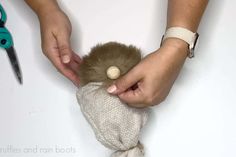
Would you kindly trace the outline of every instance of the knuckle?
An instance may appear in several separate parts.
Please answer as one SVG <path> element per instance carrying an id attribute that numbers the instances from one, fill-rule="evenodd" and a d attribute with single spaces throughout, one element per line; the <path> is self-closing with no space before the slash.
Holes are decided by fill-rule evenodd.
<path id="1" fill-rule="evenodd" d="M 158 104 L 164 101 L 165 101 L 165 100 L 167 96 L 168 95 L 164 95 L 160 93 L 157 94 L 149 93 L 145 95 L 144 98 L 144 103 L 147 105 L 151 105 Z"/>
<path id="2" fill-rule="evenodd" d="M 158 92 L 158 93 L 156 97 L 159 103 L 163 102 L 166 98 L 167 97 L 167 93 L 165 92 L 160 92 L 162 91 Z"/>
<path id="3" fill-rule="evenodd" d="M 49 55 L 51 51 L 48 47 L 44 46 L 42 46 L 42 51 L 44 55 L 45 55 L 48 59 L 50 55 Z"/>
<path id="4" fill-rule="evenodd" d="M 138 108 L 144 108 L 148 106 L 147 104 L 139 104 L 135 106 Z"/>
<path id="5" fill-rule="evenodd" d="M 151 98 L 147 98 L 146 101 L 147 106 L 148 105 L 152 105 L 153 103 L 153 98 L 149 97 Z"/>
<path id="6" fill-rule="evenodd" d="M 48 54 L 47 56 L 48 52 L 48 49 L 43 46 L 42 47 L 42 51 L 43 53 L 47 58 Z"/>
<path id="7" fill-rule="evenodd" d="M 61 46 L 60 44 L 58 48 L 60 52 L 65 53 L 67 49 L 68 50 L 69 50 L 69 46 L 65 44 L 62 44 Z"/>
<path id="8" fill-rule="evenodd" d="M 158 94 L 160 95 L 156 95 L 155 99 L 153 100 L 155 100 L 152 105 L 157 105 L 163 102 L 163 100 L 164 102 L 167 96 L 166 95 Z"/>
<path id="9" fill-rule="evenodd" d="M 129 106 L 137 108 L 143 108 L 147 106 L 146 104 L 141 103 L 139 104 L 129 104 Z"/>
<path id="10" fill-rule="evenodd" d="M 162 102 L 166 100 L 167 96 L 163 96 L 160 98 L 160 102 Z"/>
<path id="11" fill-rule="evenodd" d="M 149 105 L 153 104 L 154 100 L 154 97 L 151 95 L 146 95 L 145 94 L 144 99 L 145 104 Z"/>
<path id="12" fill-rule="evenodd" d="M 48 58 L 49 58 L 48 51 L 44 50 L 42 50 L 44 56 Z"/>

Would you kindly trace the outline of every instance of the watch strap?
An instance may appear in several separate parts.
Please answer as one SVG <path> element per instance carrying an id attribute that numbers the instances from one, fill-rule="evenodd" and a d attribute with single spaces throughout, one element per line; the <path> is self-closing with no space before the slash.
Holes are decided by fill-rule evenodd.
<path id="1" fill-rule="evenodd" d="M 186 42 L 187 44 L 188 42 L 189 48 L 189 58 L 192 58 L 194 55 L 194 49 L 199 35 L 197 34 L 199 33 L 195 33 L 185 28 L 181 27 L 172 27 L 168 28 L 163 37 L 162 40 L 163 41 L 168 38 L 177 38 L 182 40 Z"/>

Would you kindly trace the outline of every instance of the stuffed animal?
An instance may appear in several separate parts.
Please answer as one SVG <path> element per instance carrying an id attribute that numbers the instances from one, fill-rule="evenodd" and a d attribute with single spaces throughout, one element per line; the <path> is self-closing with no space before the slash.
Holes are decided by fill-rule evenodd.
<path id="1" fill-rule="evenodd" d="M 79 70 L 79 74 L 81 81 L 81 86 L 78 90 L 77 95 L 77 99 L 84 116 L 91 126 L 98 141 L 99 141 L 106 147 L 116 151 L 110 156 L 115 157 L 144 157 L 144 150 L 143 145 L 139 142 L 139 138 L 141 129 L 145 124 L 147 120 L 149 112 L 148 113 L 148 108 L 134 108 L 123 102 L 117 96 L 107 93 L 106 88 L 110 85 L 117 79 L 124 75 L 133 67 L 141 61 L 141 51 L 133 46 L 128 46 L 115 42 L 111 42 L 104 44 L 99 44 L 91 49 L 91 51 L 88 55 L 84 57 Z"/>

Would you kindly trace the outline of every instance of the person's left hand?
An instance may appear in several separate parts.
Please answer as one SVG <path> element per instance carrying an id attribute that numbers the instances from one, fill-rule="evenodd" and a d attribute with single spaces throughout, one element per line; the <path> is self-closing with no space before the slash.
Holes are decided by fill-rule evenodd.
<path id="1" fill-rule="evenodd" d="M 173 84 L 176 79 L 187 56 L 187 45 L 185 42 L 178 39 L 166 39 L 160 49 L 148 55 L 138 64 L 125 75 L 119 79 L 115 81 L 113 85 L 112 85 L 107 89 L 108 93 L 114 94 L 118 96 L 121 100 L 134 107 L 144 107 L 158 104 L 162 102 L 167 96 Z"/>

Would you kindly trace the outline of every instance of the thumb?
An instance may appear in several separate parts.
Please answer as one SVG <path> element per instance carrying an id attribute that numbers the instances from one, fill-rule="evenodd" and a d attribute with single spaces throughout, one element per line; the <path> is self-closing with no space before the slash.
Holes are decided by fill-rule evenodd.
<path id="1" fill-rule="evenodd" d="M 126 74 L 120 78 L 116 80 L 114 84 L 107 88 L 107 92 L 113 94 L 119 94 L 125 91 L 130 88 L 138 82 L 141 78 L 141 74 L 138 69 L 134 67 L 133 69 L 132 69 Z"/>
<path id="2" fill-rule="evenodd" d="M 61 58 L 61 59 L 63 63 L 69 63 L 71 59 L 72 55 L 72 50 L 70 44 L 70 38 L 69 34 L 65 33 L 60 35 L 59 35 L 56 37 L 57 41 L 58 48 Z"/>

